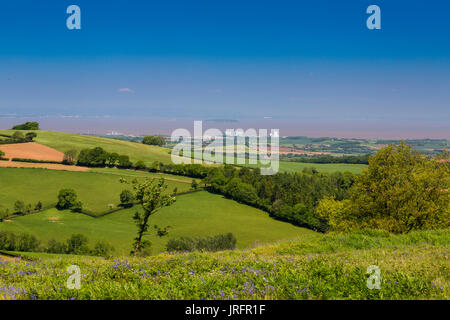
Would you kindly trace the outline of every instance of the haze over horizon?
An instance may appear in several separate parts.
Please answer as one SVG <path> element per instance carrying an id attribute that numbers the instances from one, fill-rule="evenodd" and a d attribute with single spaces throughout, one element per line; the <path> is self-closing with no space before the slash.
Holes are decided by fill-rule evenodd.
<path id="1" fill-rule="evenodd" d="M 126 1 L 75 1 L 82 11 L 82 30 L 68 30 L 65 25 L 68 2 L 19 0 L 2 4 L 0 15 L 0 127 L 5 129 L 23 120 L 38 120 L 44 129 L 85 133 L 104 133 L 115 131 L 131 134 L 159 133 L 168 135 L 173 129 L 181 127 L 192 130 L 193 120 L 222 119 L 238 120 L 232 127 L 279 128 L 281 135 L 304 135 L 313 137 L 382 138 L 402 139 L 411 138 L 450 138 L 450 21 L 447 16 L 450 9 L 449 1 L 437 1 L 432 4 L 405 1 L 375 1 L 381 9 L 382 30 L 366 29 L 366 9 L 373 1 L 356 0 L 339 3 L 332 1 L 300 3 L 296 1 L 228 1 L 224 3 L 205 1 L 186 2 L 178 1 L 131 4 Z M 229 124 L 215 122 L 207 124 L 222 129 Z"/>

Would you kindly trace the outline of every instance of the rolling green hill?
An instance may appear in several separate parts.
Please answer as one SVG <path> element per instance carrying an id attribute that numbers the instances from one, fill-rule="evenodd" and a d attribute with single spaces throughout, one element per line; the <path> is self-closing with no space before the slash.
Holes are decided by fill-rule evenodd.
<path id="1" fill-rule="evenodd" d="M 171 162 L 171 158 L 170 149 L 154 146 L 144 145 L 140 143 L 126 141 L 101 137 L 45 131 L 37 131 L 37 136 L 34 140 L 37 142 L 63 152 L 73 149 L 79 151 L 85 148 L 101 147 L 108 152 L 115 152 L 129 156 L 131 161 L 135 162 L 139 160 L 143 161 L 148 165 L 155 161 L 159 161 L 167 164 Z M 315 164 L 280 161 L 280 172 L 301 172 L 304 168 L 313 167 L 322 172 L 347 171 L 354 173 L 360 173 L 367 165 L 349 164 Z M 6 134 L 11 135 L 15 130 L 0 130 L 0 134 Z"/>
<path id="2" fill-rule="evenodd" d="M 263 211 L 226 199 L 221 196 L 202 191 L 180 196 L 172 206 L 162 209 L 150 218 L 150 226 L 156 224 L 161 227 L 170 226 L 168 237 L 159 238 L 154 235 L 150 235 L 146 238 L 152 241 L 154 253 L 163 251 L 167 240 L 173 237 L 188 236 L 192 237 L 214 235 L 223 233 L 232 232 L 237 239 L 237 248 L 244 248 L 249 247 L 256 243 L 264 243 L 284 239 L 291 239 L 302 235 L 315 234 L 312 231 L 272 219 Z M 53 209 L 42 212 L 14 218 L 9 222 L 0 223 L 0 229 L 5 230 L 31 233 L 45 242 L 52 238 L 62 240 L 69 238 L 71 234 L 82 233 L 90 239 L 91 243 L 98 240 L 105 240 L 114 245 L 117 254 L 125 255 L 129 253 L 134 238 L 137 230 L 132 217 L 137 207 L 116 212 L 99 218 L 94 218 L 81 214 Z"/>
<path id="3" fill-rule="evenodd" d="M 63 152 L 73 149 L 79 151 L 85 148 L 101 147 L 108 152 L 115 152 L 129 156 L 131 161 L 134 162 L 141 160 L 150 165 L 153 161 L 160 161 L 164 163 L 169 163 L 171 160 L 170 149 L 154 146 L 145 145 L 140 143 L 125 141 L 121 140 L 104 138 L 100 137 L 66 133 L 45 131 L 36 131 L 37 137 L 33 140 L 37 142 Z M 0 134 L 11 134 L 16 130 L 0 130 Z"/>
<path id="4" fill-rule="evenodd" d="M 72 188 L 78 193 L 78 199 L 82 201 L 84 209 L 98 213 L 107 211 L 109 203 L 117 206 L 120 202 L 119 197 L 122 190 L 129 188 L 127 185 L 120 183 L 121 176 L 129 181 L 135 178 L 144 177 L 165 177 L 171 179 L 167 175 L 163 175 L 148 173 L 142 173 L 129 170 L 105 169 L 97 169 L 91 172 L 77 172 L 61 171 L 33 168 L 0 168 L 0 205 L 12 210 L 15 201 L 19 200 L 23 201 L 27 204 L 30 203 L 34 206 L 40 200 L 44 207 L 56 204 L 59 190 L 65 188 Z M 168 192 L 172 192 L 175 187 L 181 192 L 189 190 L 191 180 L 180 177 L 173 177 L 172 180 L 167 180 L 168 188 Z"/>

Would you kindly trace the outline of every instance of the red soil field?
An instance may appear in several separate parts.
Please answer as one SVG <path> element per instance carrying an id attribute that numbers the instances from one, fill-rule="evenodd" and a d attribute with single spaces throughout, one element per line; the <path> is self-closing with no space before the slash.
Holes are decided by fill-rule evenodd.
<path id="1" fill-rule="evenodd" d="M 11 159 L 16 158 L 40 160 L 53 161 L 62 161 L 64 154 L 61 152 L 49 147 L 33 142 L 28 143 L 10 144 L 0 145 L 0 150 L 5 153 L 5 158 L 9 158 L 10 161 L 0 161 L 0 167 L 12 167 L 35 168 L 43 168 L 56 170 L 79 171 L 87 171 L 89 168 L 57 164 L 36 163 L 20 162 L 11 161 Z"/>

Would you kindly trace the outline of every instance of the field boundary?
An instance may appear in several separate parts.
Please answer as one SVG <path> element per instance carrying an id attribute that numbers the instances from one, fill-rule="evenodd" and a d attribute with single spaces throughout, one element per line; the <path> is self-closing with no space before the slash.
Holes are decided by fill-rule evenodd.
<path id="1" fill-rule="evenodd" d="M 133 207 L 129 207 L 119 206 L 118 207 L 110 210 L 101 212 L 97 214 L 95 212 L 87 210 L 83 210 L 78 214 L 83 214 L 89 216 L 93 218 L 100 218 L 113 213 L 132 208 Z M 49 205 L 48 205 L 42 208 L 41 210 L 37 211 L 33 210 L 32 212 L 25 214 L 17 214 L 15 213 L 1 218 L 0 221 L 4 222 L 4 220 L 13 219 L 19 217 L 21 217 L 39 213 L 50 209 L 56 208 L 56 203 L 53 204 Z M 207 191 L 202 188 L 201 188 L 194 190 L 190 190 L 182 192 L 176 194 L 176 196 L 181 196 L 202 191 Z M 133 203 L 133 206 L 139 204 L 137 203 Z"/>
<path id="2" fill-rule="evenodd" d="M 123 210 L 133 208 L 131 207 L 125 207 L 121 206 L 114 209 L 107 211 L 102 212 L 98 214 L 96 214 L 93 212 L 87 210 L 83 210 L 79 213 L 95 218 L 100 218 L 113 213 L 118 212 Z M 182 192 L 176 194 L 176 196 L 182 196 L 184 195 L 202 191 L 206 191 L 203 189 L 199 189 L 195 190 L 191 190 Z M 135 205 L 138 205 L 138 203 L 133 203 L 133 207 Z"/>

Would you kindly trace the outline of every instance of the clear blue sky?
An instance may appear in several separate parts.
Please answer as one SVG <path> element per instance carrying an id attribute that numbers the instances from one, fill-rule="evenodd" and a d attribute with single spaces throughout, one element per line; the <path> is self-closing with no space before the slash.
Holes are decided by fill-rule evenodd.
<path id="1" fill-rule="evenodd" d="M 12 115 L 146 116 L 168 118 L 176 117 L 246 119 L 274 118 L 334 122 L 380 121 L 421 123 L 450 125 L 450 1 L 445 1 L 357 0 L 335 1 L 234 1 L 196 0 L 174 1 L 111 1 L 16 0 L 1 2 L 0 10 L 0 116 Z M 71 31 L 66 28 L 66 7 L 71 4 L 80 5 L 82 14 L 82 30 Z M 367 30 L 365 10 L 372 3 L 381 7 L 382 30 Z"/>

